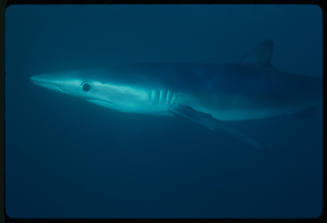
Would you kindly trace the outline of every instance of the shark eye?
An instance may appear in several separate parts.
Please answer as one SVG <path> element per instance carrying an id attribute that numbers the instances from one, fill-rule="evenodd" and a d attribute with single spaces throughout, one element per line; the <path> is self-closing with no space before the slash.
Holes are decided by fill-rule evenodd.
<path id="1" fill-rule="evenodd" d="M 83 91 L 88 92 L 91 88 L 90 84 L 86 83 L 85 82 L 82 86 Z"/>

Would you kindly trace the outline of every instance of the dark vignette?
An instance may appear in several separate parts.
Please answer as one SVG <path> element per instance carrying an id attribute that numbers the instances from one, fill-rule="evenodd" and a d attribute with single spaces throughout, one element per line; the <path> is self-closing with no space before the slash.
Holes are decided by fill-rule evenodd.
<path id="1" fill-rule="evenodd" d="M 327 21 L 326 12 L 327 3 L 323 0 L 133 0 L 51 0 L 0 0 L 0 74 L 0 223 L 8 222 L 9 223 L 54 223 L 58 222 L 65 223 L 80 223 L 95 222 L 99 223 L 112 222 L 133 222 L 137 223 L 162 222 L 166 222 L 170 221 L 175 222 L 226 222 L 230 223 L 243 222 L 257 222 L 286 222 L 290 223 L 301 222 L 320 222 L 326 220 L 326 194 L 324 189 L 323 191 L 323 198 L 322 213 L 318 218 L 306 219 L 220 219 L 35 219 L 11 218 L 6 215 L 5 204 L 5 120 L 5 42 L 5 11 L 7 7 L 17 4 L 36 4 L 40 5 L 49 4 L 313 4 L 318 6 L 321 8 L 323 17 L 323 41 L 326 35 L 326 25 Z M 327 60 L 325 54 L 327 47 L 324 41 L 323 44 L 323 104 L 324 102 L 323 111 L 325 116 L 327 98 L 325 96 L 325 91 L 324 87 L 327 80 L 325 77 Z M 323 151 L 323 186 L 327 185 L 325 175 L 326 171 L 326 167 L 325 163 L 326 159 L 325 146 L 325 140 L 323 143 L 324 150 Z M 325 128 L 326 124 L 326 120 L 323 116 L 323 136 L 326 136 Z"/>

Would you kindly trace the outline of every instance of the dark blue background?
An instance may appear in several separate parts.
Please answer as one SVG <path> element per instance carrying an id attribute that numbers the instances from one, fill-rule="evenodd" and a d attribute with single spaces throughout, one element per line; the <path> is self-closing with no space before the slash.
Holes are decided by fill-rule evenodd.
<path id="1" fill-rule="evenodd" d="M 322 113 L 318 111 L 313 117 L 301 120 L 287 116 L 267 120 L 249 121 L 230 125 L 265 143 L 266 147 L 261 151 L 251 150 L 233 137 L 223 132 L 213 133 L 195 124 L 180 119 L 118 113 L 88 103 L 75 98 L 54 93 L 36 86 L 29 81 L 29 77 L 35 74 L 76 69 L 107 67 L 112 64 L 151 61 L 225 63 L 238 59 L 249 49 L 266 39 L 273 39 L 276 47 L 272 63 L 282 71 L 322 77 L 322 15 L 319 6 L 301 5 L 282 5 L 152 6 L 68 6 L 10 6 L 6 11 L 6 209 L 9 217 L 30 218 L 145 218 L 246 218 L 250 217 L 271 218 L 315 217 L 320 215 L 322 206 Z"/>

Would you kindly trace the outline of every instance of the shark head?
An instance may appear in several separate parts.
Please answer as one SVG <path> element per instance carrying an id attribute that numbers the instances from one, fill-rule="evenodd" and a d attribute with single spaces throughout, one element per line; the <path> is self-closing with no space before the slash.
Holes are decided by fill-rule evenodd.
<path id="1" fill-rule="evenodd" d="M 174 94 L 166 90 L 146 88 L 131 84 L 121 83 L 113 81 L 105 81 L 94 78 L 86 77 L 86 78 L 76 73 L 68 73 L 63 73 L 41 74 L 30 77 L 30 79 L 34 84 L 47 89 L 64 94 L 80 98 L 92 103 L 122 112 L 141 113 L 150 113 L 163 114 L 168 111 L 168 109 L 172 102 Z"/>
<path id="2" fill-rule="evenodd" d="M 90 92 L 91 88 L 90 84 L 82 79 L 72 75 L 68 75 L 70 74 L 68 72 L 66 76 L 63 72 L 59 74 L 45 74 L 37 75 L 30 77 L 31 81 L 36 85 L 43 87 L 50 90 L 70 95 L 74 95 L 74 96 L 86 98 L 88 94 L 86 93 Z"/>

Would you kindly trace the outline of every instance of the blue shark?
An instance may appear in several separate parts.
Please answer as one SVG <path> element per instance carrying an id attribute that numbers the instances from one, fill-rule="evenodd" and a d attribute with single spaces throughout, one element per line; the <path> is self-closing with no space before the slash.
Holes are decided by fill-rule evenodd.
<path id="1" fill-rule="evenodd" d="M 299 113 L 322 103 L 322 80 L 318 77 L 289 73 L 280 71 L 271 64 L 274 45 L 273 41 L 267 39 L 249 51 L 239 60 L 225 64 L 167 63 L 140 63 L 114 66 L 106 70 L 106 79 L 99 78 L 97 72 L 86 75 L 82 72 L 77 71 L 69 72 L 59 72 L 35 75 L 30 78 L 33 83 L 44 88 L 83 99 L 90 103 L 120 112 L 144 114 L 163 116 L 174 116 L 186 118 L 210 129 L 222 128 L 238 136 L 245 141 L 258 148 L 258 143 L 245 135 L 234 130 L 228 129 L 227 122 L 270 118 L 282 115 Z"/>

